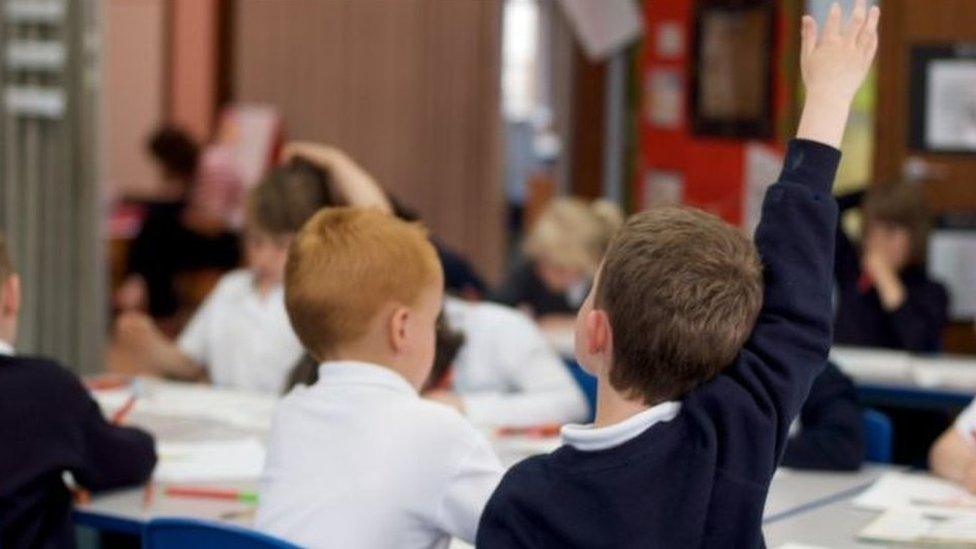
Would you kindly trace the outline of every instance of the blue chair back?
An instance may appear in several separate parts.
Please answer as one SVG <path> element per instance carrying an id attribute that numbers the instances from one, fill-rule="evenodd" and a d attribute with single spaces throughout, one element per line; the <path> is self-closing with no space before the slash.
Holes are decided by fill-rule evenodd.
<path id="1" fill-rule="evenodd" d="M 863 428 L 865 440 L 865 457 L 867 461 L 878 463 L 891 463 L 893 449 L 893 424 L 889 417 L 878 410 L 868 408 L 863 411 Z"/>
<path id="2" fill-rule="evenodd" d="M 597 386 L 597 382 L 596 378 L 585 371 L 574 359 L 564 358 L 567 367 L 586 399 L 588 404 L 591 421 L 595 413 Z"/>
<path id="3" fill-rule="evenodd" d="M 178 549 L 202 547 L 232 547 L 240 549 L 293 549 L 298 547 L 290 543 L 252 530 L 235 526 L 190 519 L 170 518 L 161 518 L 150 521 L 146 527 L 143 537 L 143 549 Z"/>

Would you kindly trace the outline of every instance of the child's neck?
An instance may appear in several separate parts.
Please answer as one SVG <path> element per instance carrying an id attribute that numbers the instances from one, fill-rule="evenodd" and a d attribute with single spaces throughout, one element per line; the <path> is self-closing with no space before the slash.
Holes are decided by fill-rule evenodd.
<path id="1" fill-rule="evenodd" d="M 640 400 L 629 399 L 614 389 L 605 375 L 601 375 L 598 379 L 596 411 L 594 423 L 594 427 L 606 427 L 623 421 L 650 408 L 647 404 Z"/>

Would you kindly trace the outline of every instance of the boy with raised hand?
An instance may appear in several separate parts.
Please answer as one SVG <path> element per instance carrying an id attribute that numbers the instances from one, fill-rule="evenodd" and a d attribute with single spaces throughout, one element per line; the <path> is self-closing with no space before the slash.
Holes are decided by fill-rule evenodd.
<path id="1" fill-rule="evenodd" d="M 306 547 L 425 548 L 446 546 L 452 536 L 473 541 L 481 511 L 500 477 L 500 464 L 485 439 L 455 409 L 420 398 L 418 391 L 429 377 L 435 350 L 435 324 L 443 302 L 443 275 L 437 254 L 422 228 L 375 210 L 329 207 L 316 214 L 296 236 L 290 248 L 285 277 L 285 304 L 293 329 L 307 350 L 320 363 L 318 381 L 310 387 L 296 387 L 279 404 L 273 424 L 256 525 L 261 529 Z"/>
<path id="2" fill-rule="evenodd" d="M 576 354 L 581 364 L 598 377 L 597 417 L 593 425 L 563 427 L 564 446 L 553 453 L 527 460 L 510 469 L 491 498 L 481 519 L 477 541 L 482 547 L 762 547 L 761 520 L 769 484 L 788 439 L 789 429 L 812 383 L 826 362 L 831 341 L 831 300 L 836 204 L 830 194 L 850 102 L 868 70 L 877 47 L 878 10 L 859 0 L 848 22 L 842 24 L 840 7 L 833 5 L 820 37 L 812 17 L 803 19 L 801 63 L 807 99 L 797 136 L 789 145 L 780 180 L 768 190 L 754 247 L 741 232 L 711 215 L 690 209 L 660 208 L 633 216 L 614 240 L 576 322 Z"/>

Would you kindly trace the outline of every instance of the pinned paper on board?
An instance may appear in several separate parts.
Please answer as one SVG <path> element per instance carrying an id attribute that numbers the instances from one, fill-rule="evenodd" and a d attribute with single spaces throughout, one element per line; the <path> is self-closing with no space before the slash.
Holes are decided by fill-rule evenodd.
<path id="1" fill-rule="evenodd" d="M 656 128 L 663 129 L 675 130 L 680 128 L 683 120 L 684 108 L 684 87 L 682 70 L 665 68 L 652 70 L 647 73 L 645 88 L 645 94 L 646 116 L 649 123 Z"/>

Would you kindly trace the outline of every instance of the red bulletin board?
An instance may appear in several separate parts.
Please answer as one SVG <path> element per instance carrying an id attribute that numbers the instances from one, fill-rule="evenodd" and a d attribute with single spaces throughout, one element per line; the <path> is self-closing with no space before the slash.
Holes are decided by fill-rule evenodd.
<path id="1" fill-rule="evenodd" d="M 748 146 L 758 144 L 754 141 L 694 136 L 690 130 L 688 91 L 690 83 L 691 58 L 694 22 L 694 0 L 644 0 L 644 13 L 647 32 L 638 61 L 641 80 L 641 91 L 638 130 L 639 145 L 633 192 L 635 208 L 640 210 L 647 205 L 645 191 L 649 175 L 659 170 L 677 176 L 682 182 L 682 202 L 711 211 L 733 224 L 743 224 L 745 152 Z M 784 38 L 790 29 L 784 10 L 779 9 L 776 15 L 774 46 L 774 56 L 771 64 L 774 76 L 773 91 L 775 127 L 781 127 L 791 93 L 787 76 L 783 71 Z M 669 69 L 680 76 L 680 115 L 675 117 L 664 127 L 651 121 L 655 93 L 660 93 L 660 88 L 651 85 L 655 72 Z M 776 139 L 761 144 L 781 153 L 784 145 Z M 673 100 L 663 105 L 674 105 Z"/>

